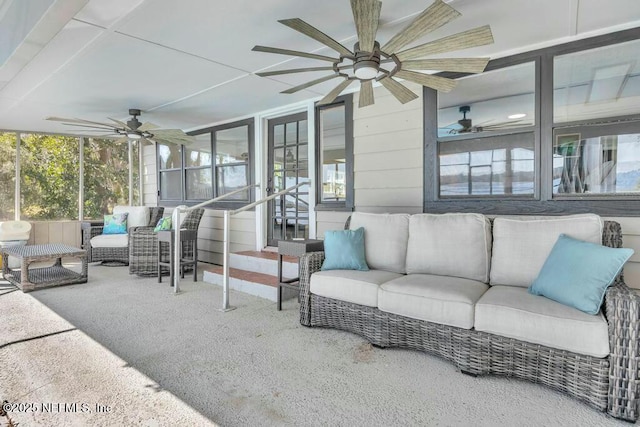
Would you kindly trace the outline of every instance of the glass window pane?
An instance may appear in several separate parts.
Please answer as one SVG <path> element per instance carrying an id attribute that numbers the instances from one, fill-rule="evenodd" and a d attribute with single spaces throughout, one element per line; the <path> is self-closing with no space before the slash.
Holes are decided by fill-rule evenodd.
<path id="1" fill-rule="evenodd" d="M 274 144 L 275 146 L 279 146 L 284 145 L 284 130 L 285 124 L 282 124 L 274 126 Z"/>
<path id="2" fill-rule="evenodd" d="M 640 194 L 640 132 L 627 134 L 615 135 L 608 134 L 612 129 L 604 129 L 594 135 L 582 135 L 578 133 L 570 133 L 566 130 L 557 133 L 554 143 L 553 166 L 553 194 Z"/>
<path id="3" fill-rule="evenodd" d="M 159 170 L 169 169 L 182 168 L 182 147 L 174 144 L 165 144 L 157 143 L 158 150 L 159 164 Z"/>
<path id="4" fill-rule="evenodd" d="M 79 180 L 79 140 L 73 137 L 33 134 L 22 134 L 21 138 L 21 220 L 71 220 L 78 219 Z"/>
<path id="5" fill-rule="evenodd" d="M 168 171 L 164 172 L 160 172 L 160 200 L 181 200 L 182 196 L 181 181 L 181 171 Z"/>
<path id="6" fill-rule="evenodd" d="M 299 143 L 307 143 L 308 141 L 308 122 L 307 120 L 303 120 L 298 122 L 298 135 Z"/>
<path id="7" fill-rule="evenodd" d="M 342 105 L 331 108 L 327 108 L 320 111 L 320 138 L 322 174 L 322 180 L 321 201 L 342 202 L 346 200 L 346 171 L 345 167 L 346 157 L 346 150 L 345 107 Z"/>
<path id="8" fill-rule="evenodd" d="M 236 165 L 234 166 L 221 166 L 217 168 L 217 195 L 219 196 L 239 189 L 248 185 L 247 176 L 247 165 Z M 224 200 L 249 200 L 249 194 L 248 189 L 244 191 L 228 197 Z"/>
<path id="9" fill-rule="evenodd" d="M 186 148 L 186 167 L 191 167 L 208 166 L 212 164 L 211 143 L 211 133 L 205 133 L 207 134 L 195 135 L 196 141 L 187 147 Z"/>
<path id="10" fill-rule="evenodd" d="M 186 191 L 188 200 L 207 200 L 213 198 L 213 193 L 212 172 L 210 168 L 204 169 L 192 169 L 186 171 Z"/>
<path id="11" fill-rule="evenodd" d="M 554 121 L 558 123 L 596 119 L 636 114 L 640 113 L 640 63 L 636 60 L 640 55 L 640 40 L 632 41 L 559 56 L 554 59 Z"/>
<path id="12" fill-rule="evenodd" d="M 286 127 L 285 140 L 286 145 L 293 145 L 297 144 L 298 138 L 298 131 L 297 122 L 292 122 L 290 123 L 286 123 Z"/>
<path id="13" fill-rule="evenodd" d="M 216 164 L 224 164 L 248 162 L 249 154 L 249 126 L 245 125 L 237 127 L 218 131 L 215 134 Z"/>
<path id="14" fill-rule="evenodd" d="M 85 138 L 84 143 L 84 215 L 85 219 L 102 219 L 104 214 L 111 212 L 115 205 L 129 205 L 128 198 L 129 171 L 128 164 L 128 143 L 95 138 Z M 134 178 L 137 178 L 137 167 L 138 161 L 137 152 L 134 152 Z"/>
<path id="15" fill-rule="evenodd" d="M 440 152 L 440 196 L 495 195 L 532 195 L 534 191 L 535 168 L 534 155 L 534 136 L 532 132 L 494 137 L 487 137 L 461 141 L 440 142 L 439 146 Z"/>
<path id="16" fill-rule="evenodd" d="M 448 93 L 442 92 L 438 94 L 438 137 L 454 136 L 459 134 L 496 131 L 533 125 L 535 121 L 535 66 L 534 62 L 530 62 L 457 79 L 458 84 L 454 90 Z"/>
<path id="17" fill-rule="evenodd" d="M 0 133 L 0 221 L 15 220 L 15 186 L 16 142 L 16 133 Z"/>

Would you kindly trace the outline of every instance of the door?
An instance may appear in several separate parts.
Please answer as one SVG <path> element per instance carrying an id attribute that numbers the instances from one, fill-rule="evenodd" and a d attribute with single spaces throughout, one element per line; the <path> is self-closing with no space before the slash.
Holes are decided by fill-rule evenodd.
<path id="1" fill-rule="evenodd" d="M 309 228 L 309 192 L 308 151 L 308 125 L 306 112 L 268 120 L 268 179 L 267 194 L 270 195 L 303 182 L 308 183 L 289 193 L 279 196 L 268 203 L 267 245 L 272 246 L 277 246 L 277 242 L 283 239 L 308 238 Z"/>

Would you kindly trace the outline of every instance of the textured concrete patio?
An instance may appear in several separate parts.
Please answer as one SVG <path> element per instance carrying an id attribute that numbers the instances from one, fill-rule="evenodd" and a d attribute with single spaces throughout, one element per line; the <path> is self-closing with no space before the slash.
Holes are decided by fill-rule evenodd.
<path id="1" fill-rule="evenodd" d="M 158 284 L 155 279 L 129 276 L 126 268 L 90 265 L 89 283 L 41 290 L 27 294 L 16 292 L 1 295 L 0 354 L 3 368 L 0 375 L 0 398 L 16 403 L 35 403 L 37 412 L 12 411 L 9 416 L 22 425 L 206 425 L 214 422 L 224 426 L 303 425 L 438 425 L 603 426 L 624 424 L 564 395 L 538 385 L 491 376 L 474 378 L 460 374 L 452 364 L 421 352 L 395 349 L 375 349 L 359 336 L 335 330 L 302 327 L 298 321 L 298 306 L 295 298 L 285 302 L 280 313 L 273 302 L 231 291 L 231 304 L 238 308 L 228 313 L 219 312 L 223 294 L 218 286 L 184 279 L 181 283 L 183 293 L 174 295 L 167 283 Z M 51 403 L 86 403 L 92 412 L 62 410 L 45 414 L 41 405 Z M 61 331 L 56 335 L 10 344 L 15 341 Z M 97 412 L 104 405 L 111 407 L 108 412 Z"/>

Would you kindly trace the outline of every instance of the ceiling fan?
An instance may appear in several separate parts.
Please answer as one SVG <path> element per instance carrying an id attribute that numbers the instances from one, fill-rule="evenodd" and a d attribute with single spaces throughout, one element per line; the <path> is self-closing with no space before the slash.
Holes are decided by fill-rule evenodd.
<path id="1" fill-rule="evenodd" d="M 299 18 L 288 19 L 277 21 L 322 43 L 339 53 L 339 58 L 265 46 L 254 46 L 253 51 L 272 53 L 315 59 L 331 63 L 326 66 L 259 72 L 255 74 L 262 77 L 285 74 L 316 71 L 333 71 L 330 75 L 293 87 L 282 92 L 290 94 L 338 77 L 343 80 L 318 103 L 322 105 L 333 102 L 338 95 L 356 80 L 360 83 L 359 108 L 374 104 L 373 81 L 379 82 L 403 104 L 417 98 L 416 94 L 399 82 L 396 78 L 412 81 L 439 91 L 448 92 L 456 86 L 456 80 L 419 72 L 414 70 L 433 70 L 472 73 L 483 72 L 490 58 L 454 58 L 420 59 L 426 56 L 494 43 L 490 27 L 486 25 L 406 49 L 402 49 L 419 38 L 459 17 L 460 13 L 441 0 L 436 0 L 403 29 L 383 45 L 375 40 L 378 27 L 382 3 L 377 0 L 351 0 L 351 5 L 359 42 L 354 45 L 353 52 L 329 36 Z"/>
<path id="2" fill-rule="evenodd" d="M 161 129 L 156 125 L 148 122 L 142 123 L 137 119 L 142 110 L 136 109 L 129 109 L 129 114 L 132 116 L 126 123 L 117 119 L 108 118 L 112 123 L 106 123 L 74 118 L 70 119 L 57 117 L 47 117 L 46 120 L 55 121 L 60 122 L 65 125 L 83 128 L 83 132 L 91 132 L 102 133 L 101 137 L 107 138 L 120 137 L 115 142 L 122 142 L 130 140 L 140 140 L 144 142 L 159 143 L 185 144 L 195 142 L 196 138 L 186 134 L 181 129 Z"/>
<path id="3" fill-rule="evenodd" d="M 527 123 L 523 123 L 522 117 L 526 116 L 527 114 L 517 115 L 516 119 L 510 119 L 508 122 L 490 123 L 496 120 L 491 120 L 485 121 L 477 125 L 473 125 L 473 122 L 471 118 L 467 118 L 467 114 L 471 112 L 471 107 L 469 105 L 459 106 L 458 111 L 463 114 L 462 118 L 458 120 L 456 124 L 449 125 L 441 129 L 446 131 L 446 133 L 451 135 L 469 133 L 473 133 L 503 129 L 507 129 L 513 127 L 519 127 Z"/>

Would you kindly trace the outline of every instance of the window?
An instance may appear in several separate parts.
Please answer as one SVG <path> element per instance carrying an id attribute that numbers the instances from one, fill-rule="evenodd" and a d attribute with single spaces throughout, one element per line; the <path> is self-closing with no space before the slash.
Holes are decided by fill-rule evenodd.
<path id="1" fill-rule="evenodd" d="M 129 205 L 129 171 L 128 142 L 118 142 L 96 138 L 85 138 L 83 147 L 84 163 L 84 219 L 102 219 L 104 214 L 111 211 L 115 205 Z M 137 183 L 138 167 L 137 149 L 133 155 L 134 164 L 132 168 L 134 172 L 134 183 Z M 134 194 L 140 194 L 136 185 Z M 134 198 L 133 205 L 138 201 Z"/>
<path id="2" fill-rule="evenodd" d="M 438 108 L 439 196 L 443 198 L 467 196 L 534 196 L 535 137 L 533 127 L 535 123 L 535 62 L 524 63 L 458 79 L 458 85 L 453 92 L 439 94 Z"/>
<path id="3" fill-rule="evenodd" d="M 193 204 L 207 200 L 241 189 L 252 182 L 252 156 L 254 132 L 253 119 L 242 121 L 200 130 L 192 133 L 196 138 L 196 142 L 185 146 L 179 146 L 171 144 L 157 144 L 158 157 L 159 193 L 160 201 L 166 204 Z M 249 189 L 230 196 L 213 206 L 224 208 L 239 207 L 251 202 L 253 193 Z"/>
<path id="4" fill-rule="evenodd" d="M 602 215 L 637 215 L 640 205 L 640 64 L 632 58 L 640 57 L 640 29 L 636 28 L 491 61 L 483 74 L 470 76 L 442 73 L 444 77 L 458 78 L 458 87 L 447 94 L 424 88 L 425 135 L 425 195 L 424 210 L 428 212 L 473 211 L 494 214 L 551 214 L 593 212 Z"/>
<path id="5" fill-rule="evenodd" d="M 33 134 L 22 134 L 20 158 L 21 172 L 21 220 L 69 220 L 78 219 L 79 213 L 78 205 L 79 197 L 79 139 L 74 137 Z"/>
<path id="6" fill-rule="evenodd" d="M 16 133 L 0 133 L 0 221 L 15 220 L 15 199 L 16 171 L 15 167 L 16 163 Z"/>
<path id="7" fill-rule="evenodd" d="M 353 123 L 352 100 L 351 96 L 339 97 L 336 103 L 316 107 L 316 153 L 318 165 L 316 177 L 317 185 L 317 209 L 352 209 L 353 205 Z"/>

